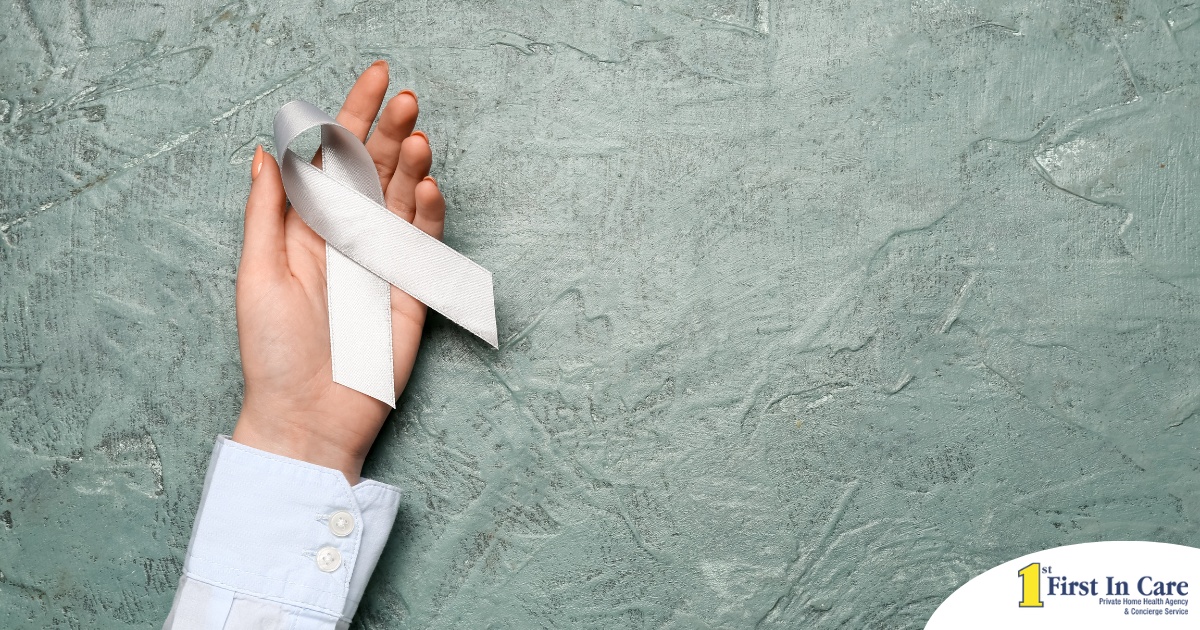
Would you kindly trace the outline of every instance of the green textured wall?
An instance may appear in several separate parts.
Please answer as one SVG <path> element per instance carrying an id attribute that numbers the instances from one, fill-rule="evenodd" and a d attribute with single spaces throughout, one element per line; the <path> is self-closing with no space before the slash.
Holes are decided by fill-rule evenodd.
<path id="1" fill-rule="evenodd" d="M 449 241 L 495 272 L 502 349 L 495 353 L 443 320 L 434 320 L 412 384 L 382 434 L 365 473 L 408 490 L 397 525 L 358 618 L 358 628 L 917 628 L 956 586 L 988 567 L 1039 548 L 1094 540 L 1140 539 L 1200 546 L 1200 363 L 1200 189 L 1197 138 L 1200 78 L 1200 7 L 1183 0 L 850 1 L 710 0 L 452 2 L 7 0 L 0 11 L 0 628 L 159 626 L 171 602 L 214 435 L 230 431 L 241 399 L 233 297 L 249 162 L 281 102 L 301 97 L 335 111 L 357 71 L 376 58 L 390 60 L 394 89 L 415 88 L 450 208 Z"/>

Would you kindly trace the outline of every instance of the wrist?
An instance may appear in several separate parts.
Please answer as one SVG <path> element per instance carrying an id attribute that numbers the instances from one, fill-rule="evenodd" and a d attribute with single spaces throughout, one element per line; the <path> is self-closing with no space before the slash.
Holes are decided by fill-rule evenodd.
<path id="1" fill-rule="evenodd" d="M 345 448 L 329 436 L 316 432 L 311 428 L 322 426 L 321 422 L 300 422 L 283 419 L 291 415 L 265 415 L 244 406 L 230 439 L 235 442 L 274 454 L 340 471 L 351 486 L 358 483 L 366 453 L 360 454 Z"/>

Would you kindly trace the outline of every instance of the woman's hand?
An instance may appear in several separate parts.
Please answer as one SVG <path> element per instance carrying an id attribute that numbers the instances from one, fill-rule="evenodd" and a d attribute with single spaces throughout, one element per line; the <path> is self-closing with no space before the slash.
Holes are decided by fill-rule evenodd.
<path id="1" fill-rule="evenodd" d="M 341 470 L 351 484 L 357 483 L 364 459 L 390 410 L 383 402 L 333 382 L 326 289 L 326 242 L 310 229 L 287 203 L 276 159 L 259 148 L 251 167 L 253 180 L 246 208 L 244 242 L 236 289 L 238 335 L 245 382 L 244 403 L 232 439 L 259 449 Z M 419 111 L 415 95 L 405 89 L 389 99 L 376 128 L 365 144 L 377 167 L 388 209 L 438 239 L 442 237 L 446 205 L 435 181 L 427 175 L 433 158 L 426 136 L 413 128 Z M 420 342 L 427 307 L 393 286 L 391 292 L 395 388 L 398 396 L 408 381 Z M 361 139 L 366 138 L 383 102 L 388 86 L 388 67 L 379 60 L 359 75 L 336 119 Z"/>

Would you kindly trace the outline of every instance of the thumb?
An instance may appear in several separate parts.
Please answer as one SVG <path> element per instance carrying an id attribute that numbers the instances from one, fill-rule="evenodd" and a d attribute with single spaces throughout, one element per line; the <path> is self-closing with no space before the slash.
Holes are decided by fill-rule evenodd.
<path id="1" fill-rule="evenodd" d="M 245 211 L 244 239 L 241 265 L 244 270 L 254 273 L 276 274 L 286 272 L 288 268 L 285 242 L 285 225 L 286 197 L 277 163 L 271 155 L 262 149 L 260 144 L 251 166 L 252 183 Z"/>

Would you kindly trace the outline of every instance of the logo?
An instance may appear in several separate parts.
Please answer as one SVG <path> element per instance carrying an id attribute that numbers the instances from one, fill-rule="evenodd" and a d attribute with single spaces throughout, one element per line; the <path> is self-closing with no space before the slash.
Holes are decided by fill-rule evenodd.
<path id="1" fill-rule="evenodd" d="M 1160 543 L 1125 541 L 1079 544 L 1042 551 L 1009 561 L 980 575 L 958 589 L 936 610 L 925 629 L 932 630 L 967 627 L 980 628 L 1168 628 L 1199 627 L 1200 622 L 1190 609 L 1192 591 L 1200 582 L 1200 549 Z"/>

